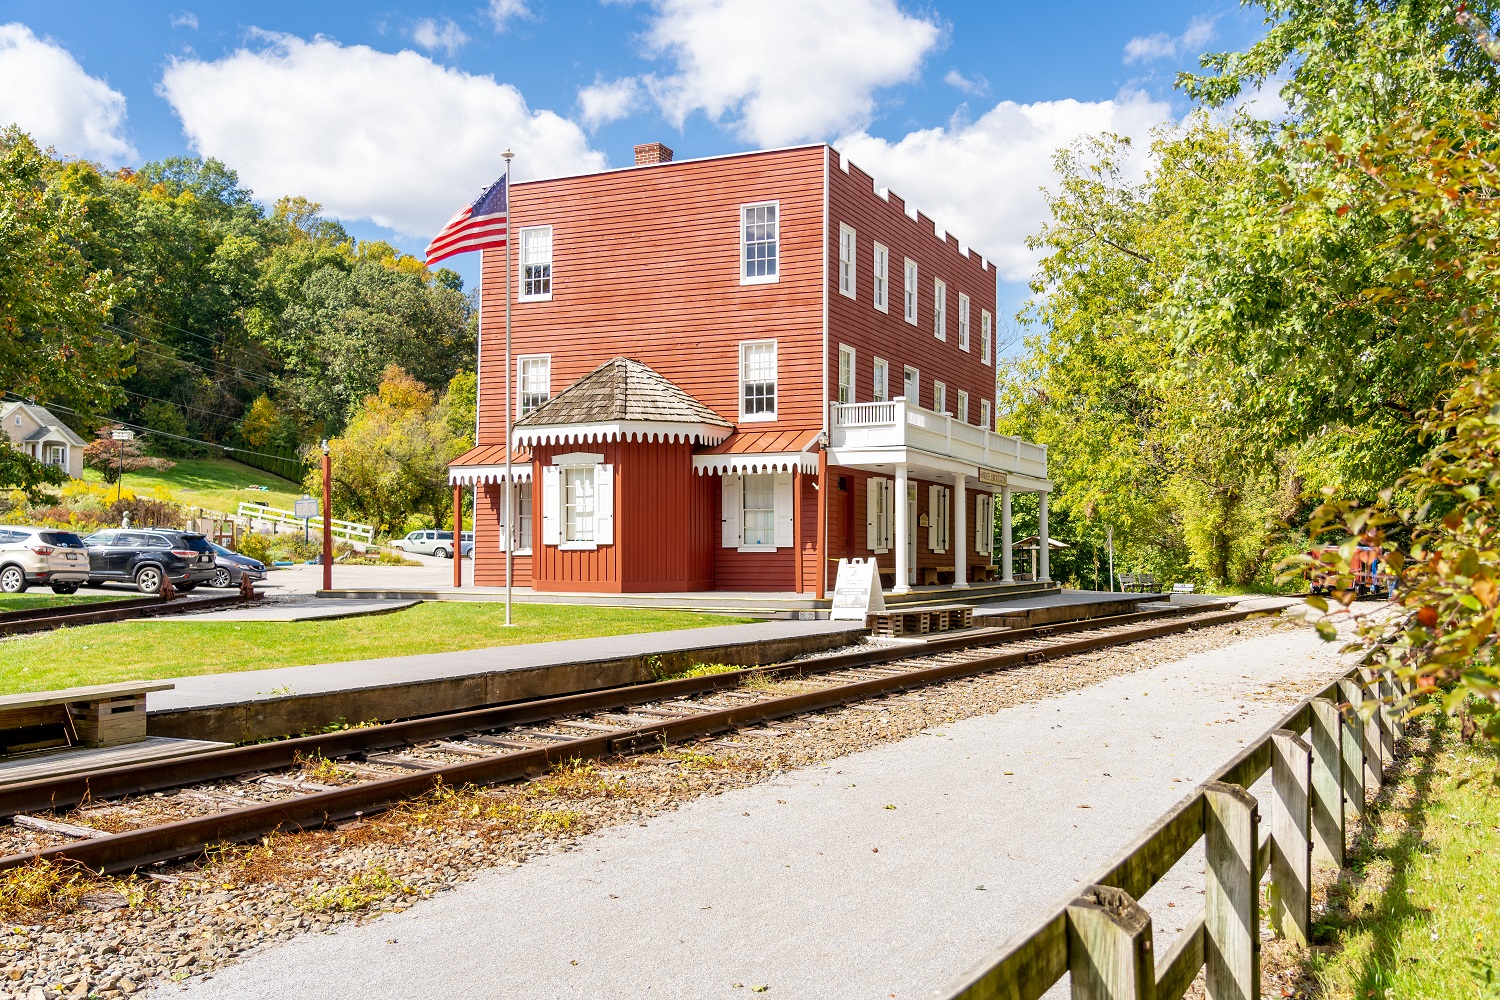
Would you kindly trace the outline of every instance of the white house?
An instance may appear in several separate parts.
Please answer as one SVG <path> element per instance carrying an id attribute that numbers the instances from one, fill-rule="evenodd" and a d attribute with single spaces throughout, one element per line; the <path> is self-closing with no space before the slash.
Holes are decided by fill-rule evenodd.
<path id="1" fill-rule="evenodd" d="M 19 401 L 0 402 L 0 419 L 6 436 L 14 447 L 43 463 L 61 468 L 72 478 L 80 478 L 83 472 L 84 452 L 87 442 L 44 407 Z"/>

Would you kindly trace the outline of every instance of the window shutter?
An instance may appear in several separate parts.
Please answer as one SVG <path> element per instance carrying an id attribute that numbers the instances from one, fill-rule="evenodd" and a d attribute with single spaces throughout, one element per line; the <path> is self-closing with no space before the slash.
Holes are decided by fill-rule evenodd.
<path id="1" fill-rule="evenodd" d="M 894 537 L 894 502 L 894 482 L 890 480 L 881 480 L 885 501 L 883 512 L 883 523 L 881 527 L 884 547 L 888 549 L 894 548 L 896 541 Z"/>
<path id="2" fill-rule="evenodd" d="M 794 508 L 791 473 L 776 473 L 774 480 L 774 537 L 777 548 L 791 548 L 794 543 Z"/>
<path id="3" fill-rule="evenodd" d="M 743 497 L 740 475 L 735 474 L 724 474 L 721 478 L 722 491 L 721 518 L 721 543 L 724 548 L 738 548 L 742 542 L 741 524 Z"/>
<path id="4" fill-rule="evenodd" d="M 545 466 L 542 470 L 542 492 L 543 544 L 556 546 L 561 544 L 562 490 L 561 485 L 561 468 L 557 466 Z"/>
<path id="5" fill-rule="evenodd" d="M 614 543 L 614 474 L 613 465 L 601 464 L 594 467 L 595 484 L 595 543 L 601 545 Z"/>
<path id="6" fill-rule="evenodd" d="M 878 504 L 877 497 L 880 492 L 882 480 L 871 477 L 866 480 L 866 526 L 867 530 L 866 549 L 873 551 L 882 548 L 877 522 Z"/>
<path id="7" fill-rule="evenodd" d="M 976 494 L 976 510 L 974 526 L 974 550 L 980 554 L 989 554 L 993 530 L 992 496 L 986 494 Z"/>
<path id="8" fill-rule="evenodd" d="M 941 531 L 940 536 L 941 551 L 946 552 L 951 546 L 951 490 L 945 487 L 940 487 L 940 496 Z"/>
<path id="9" fill-rule="evenodd" d="M 928 488 L 929 497 L 928 502 L 929 525 L 928 530 L 928 546 L 930 551 L 937 552 L 942 552 L 941 541 L 941 531 L 939 515 L 941 491 L 941 487 L 931 484 Z"/>

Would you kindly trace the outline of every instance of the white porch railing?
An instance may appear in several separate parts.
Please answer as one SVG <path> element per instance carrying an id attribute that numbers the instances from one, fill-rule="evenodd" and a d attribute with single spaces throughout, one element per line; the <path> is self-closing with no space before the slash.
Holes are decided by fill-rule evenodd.
<path id="1" fill-rule="evenodd" d="M 939 413 L 910 404 L 901 396 L 889 402 L 834 404 L 832 419 L 832 448 L 837 449 L 873 449 L 909 448 L 947 457 L 966 463 L 1043 480 L 1047 479 L 1047 448 L 1013 436 L 1001 435 L 986 428 L 963 422 L 949 414 Z"/>

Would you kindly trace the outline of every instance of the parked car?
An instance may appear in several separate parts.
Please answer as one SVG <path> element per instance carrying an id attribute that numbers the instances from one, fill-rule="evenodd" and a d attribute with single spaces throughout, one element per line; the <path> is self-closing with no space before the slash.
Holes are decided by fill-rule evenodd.
<path id="1" fill-rule="evenodd" d="M 72 595 L 90 576 L 89 557 L 83 541 L 75 533 L 64 530 L 23 526 L 0 526 L 0 593 L 22 593 L 32 584 L 50 585 L 55 593 Z"/>
<path id="2" fill-rule="evenodd" d="M 428 530 L 413 531 L 403 538 L 391 542 L 391 548 L 410 553 L 431 555 L 441 558 L 450 558 L 453 554 L 453 533 L 449 531 Z"/>
<path id="3" fill-rule="evenodd" d="M 247 577 L 253 581 L 265 580 L 267 569 L 262 562 L 214 543 L 210 541 L 210 545 L 215 555 L 215 571 L 207 585 L 218 588 L 238 587 L 243 578 Z"/>
<path id="4" fill-rule="evenodd" d="M 461 533 L 461 554 L 463 558 L 472 558 L 474 549 L 474 533 L 471 531 L 465 531 Z"/>
<path id="5" fill-rule="evenodd" d="M 157 528 L 102 529 L 84 539 L 89 559 L 89 586 L 112 581 L 133 583 L 141 593 L 153 594 L 159 592 L 163 579 L 169 579 L 177 590 L 186 592 L 211 581 L 215 573 L 215 552 L 205 536 L 199 533 Z"/>

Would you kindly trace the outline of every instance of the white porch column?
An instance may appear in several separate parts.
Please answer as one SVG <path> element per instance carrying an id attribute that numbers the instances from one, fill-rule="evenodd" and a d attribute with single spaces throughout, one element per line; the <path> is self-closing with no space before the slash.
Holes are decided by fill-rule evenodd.
<path id="1" fill-rule="evenodd" d="M 1011 488 L 1007 485 L 1001 487 L 1000 497 L 1001 501 L 1001 541 L 1002 551 L 1001 556 L 1002 582 L 1007 583 L 1013 582 L 1013 564 L 1011 502 Z"/>
<path id="2" fill-rule="evenodd" d="M 908 472 L 906 463 L 896 464 L 895 495 L 895 582 L 892 593 L 902 594 L 910 592 L 909 581 L 908 553 L 909 515 L 907 498 L 908 488 Z"/>
<path id="3" fill-rule="evenodd" d="M 1043 491 L 1038 493 L 1039 521 L 1039 550 L 1038 581 L 1050 581 L 1050 539 L 1048 527 L 1048 493 Z"/>
<path id="4" fill-rule="evenodd" d="M 966 554 L 969 543 L 966 510 L 966 476 L 956 473 L 954 495 L 955 503 L 954 518 L 955 536 L 954 540 L 955 567 L 954 588 L 967 588 L 966 569 Z"/>

